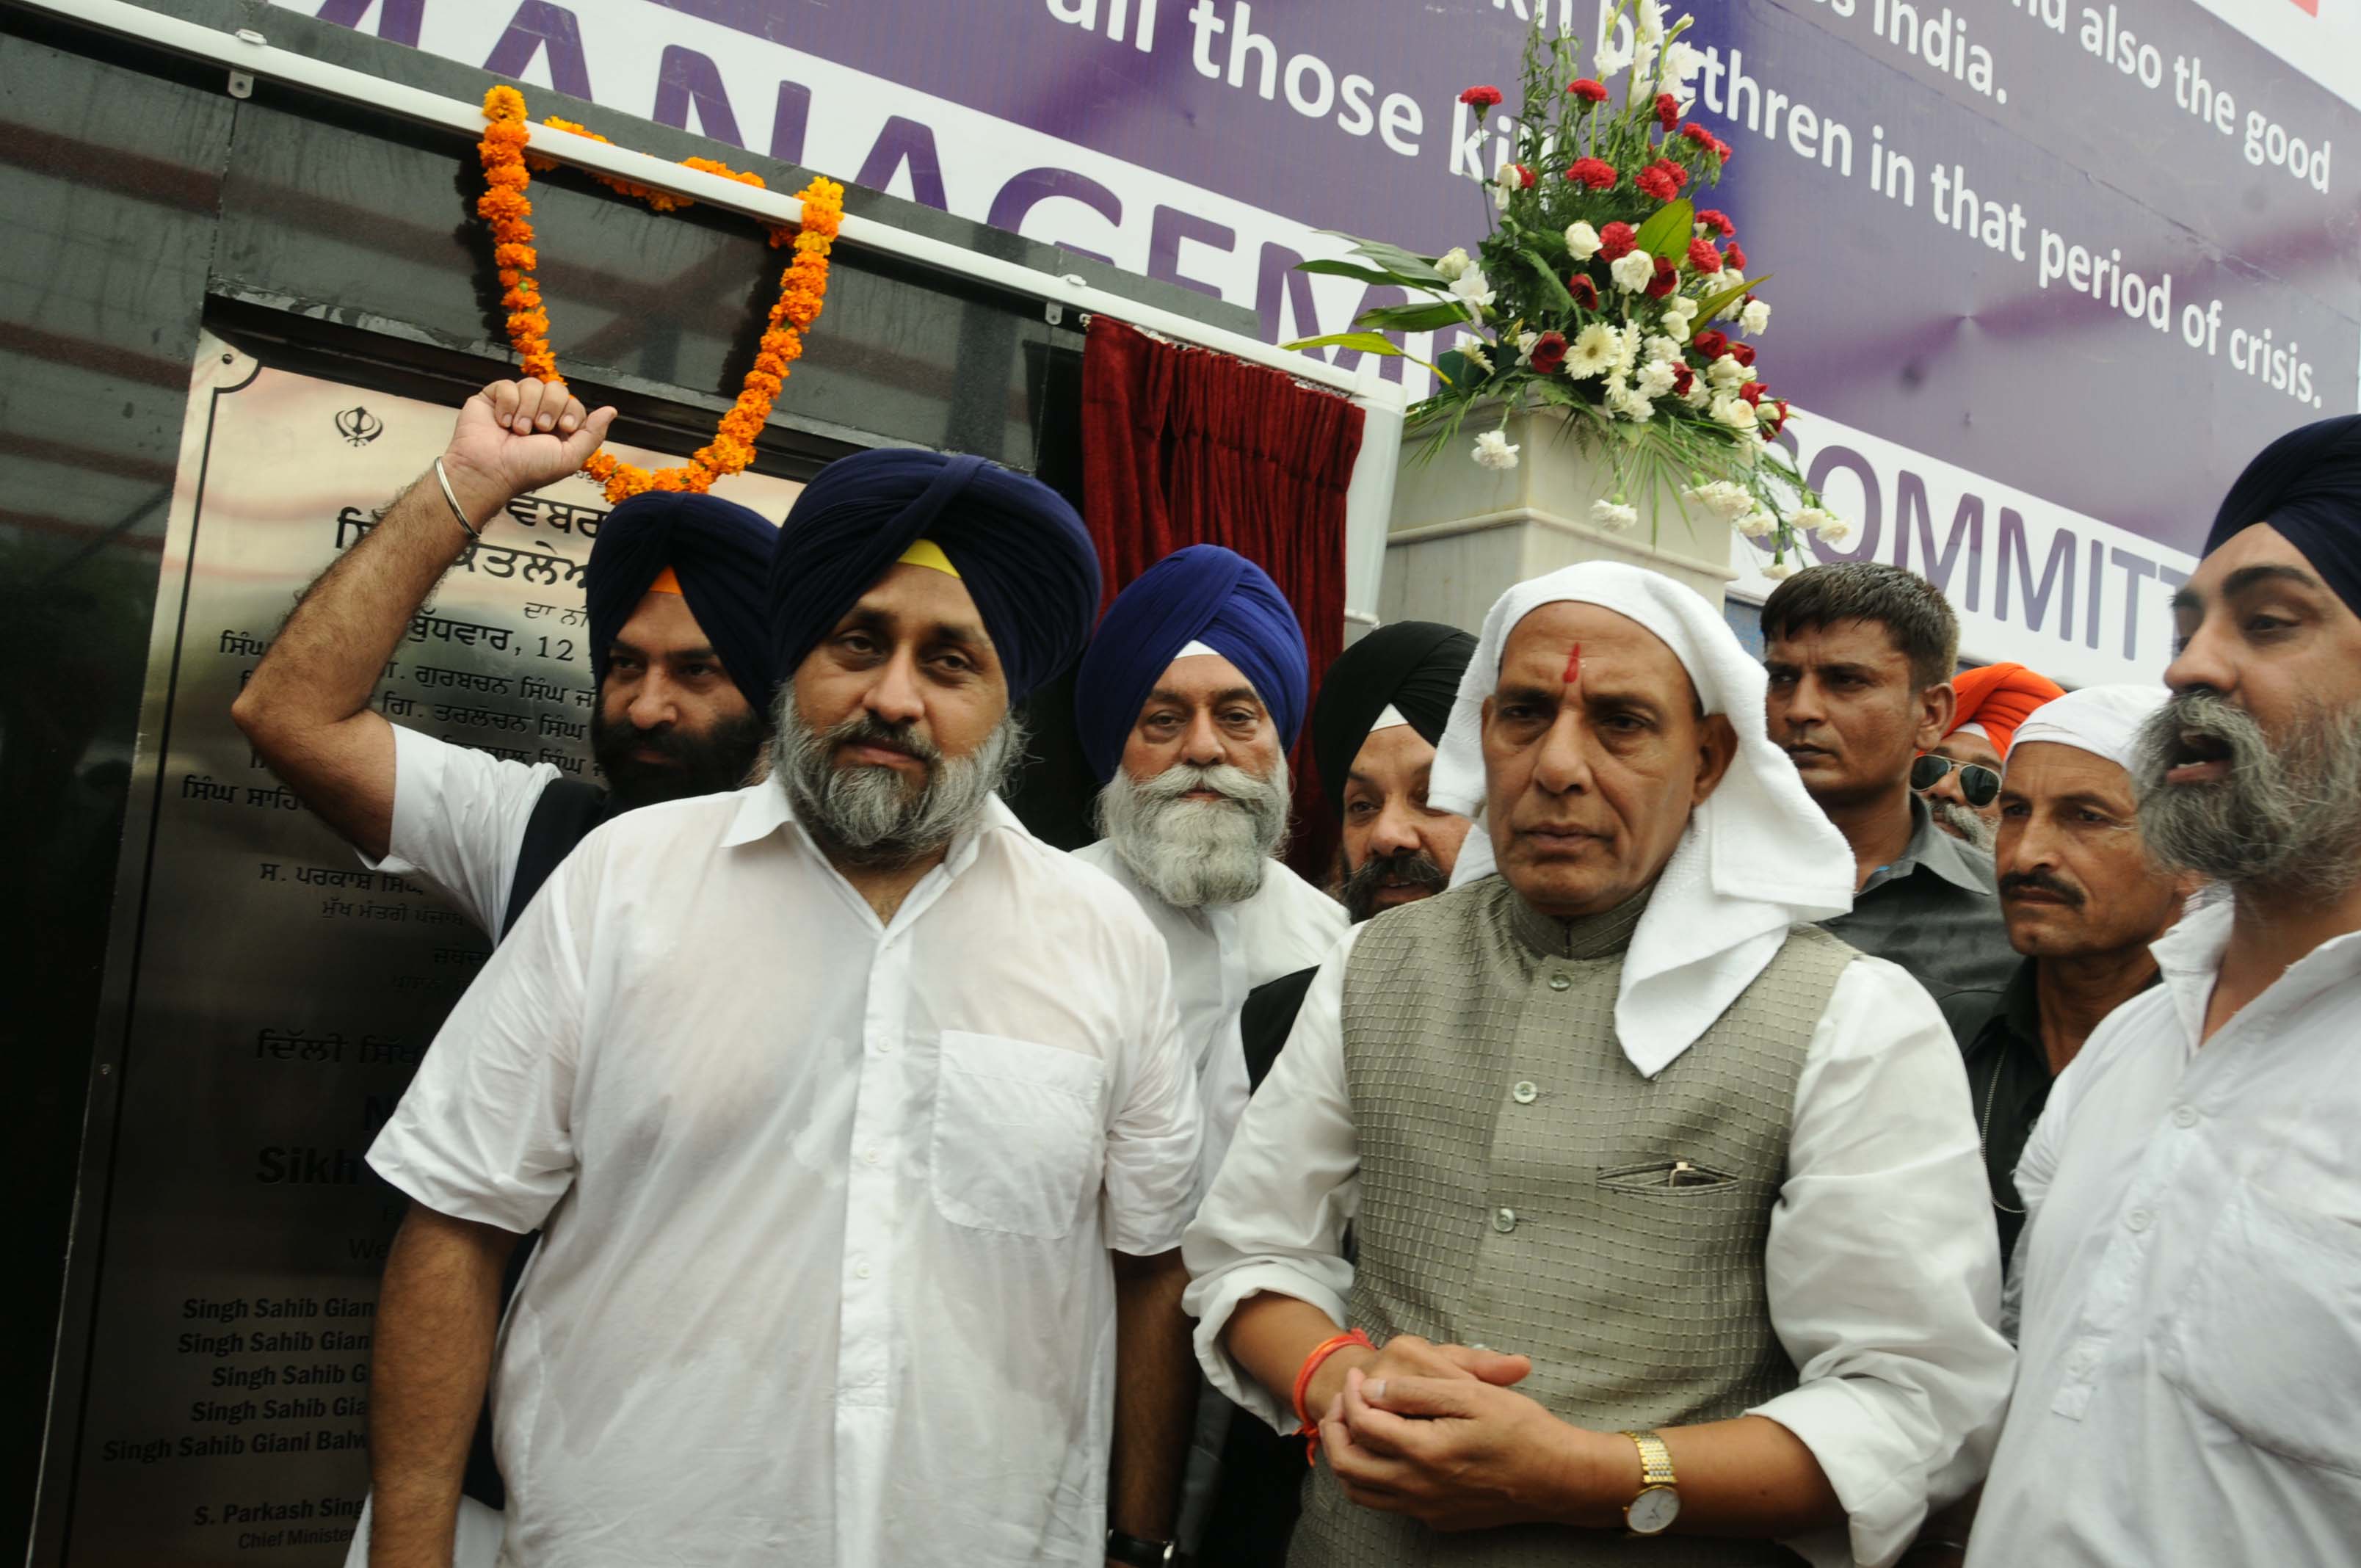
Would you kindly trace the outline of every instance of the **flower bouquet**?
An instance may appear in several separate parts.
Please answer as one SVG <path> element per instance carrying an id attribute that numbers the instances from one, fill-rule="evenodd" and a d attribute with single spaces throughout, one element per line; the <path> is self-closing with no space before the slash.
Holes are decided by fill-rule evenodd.
<path id="1" fill-rule="evenodd" d="M 1340 345 L 1385 355 L 1403 352 L 1384 334 L 1462 330 L 1433 366 L 1440 389 L 1410 413 L 1428 433 L 1422 460 L 1454 441 L 1479 403 L 1499 401 L 1502 424 L 1475 437 L 1472 458 L 1487 467 L 1514 467 L 1519 449 L 1507 439 L 1507 418 L 1528 401 L 1565 409 L 1567 428 L 1612 472 L 1613 490 L 1591 508 L 1595 525 L 1629 529 L 1669 490 L 1685 515 L 1691 502 L 1773 551 L 1769 576 L 1786 576 L 1805 531 L 1837 543 L 1851 530 L 1828 513 L 1775 441 L 1790 412 L 1758 377 L 1754 345 L 1771 315 L 1729 216 L 1694 199 L 1719 181 L 1733 149 L 1703 126 L 1686 119 L 1706 57 L 1685 38 L 1693 18 L 1667 22 L 1662 0 L 1622 0 L 1593 57 L 1598 76 L 1580 75 L 1578 40 L 1531 31 L 1523 55 L 1522 105 L 1509 152 L 1490 182 L 1491 230 L 1472 257 L 1461 247 L 1433 258 L 1353 236 L 1352 259 L 1307 260 L 1301 269 L 1396 286 L 1425 298 L 1365 311 L 1351 332 L 1303 339 L 1290 348 Z M 1497 86 L 1472 86 L 1461 94 L 1479 127 L 1504 96 Z"/>

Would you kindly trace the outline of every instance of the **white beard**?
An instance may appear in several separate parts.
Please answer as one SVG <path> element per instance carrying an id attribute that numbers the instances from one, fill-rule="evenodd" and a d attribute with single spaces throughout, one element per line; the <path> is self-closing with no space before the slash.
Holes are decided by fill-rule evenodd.
<path id="1" fill-rule="evenodd" d="M 1199 767 L 1181 762 L 1142 783 L 1119 769 L 1101 792 L 1097 806 L 1101 824 L 1119 860 L 1152 892 L 1176 908 L 1195 908 L 1240 903 L 1259 892 L 1267 868 L 1287 832 L 1290 799 L 1288 770 L 1282 758 L 1266 778 L 1233 766 Z M 1226 799 L 1195 802 L 1180 797 L 1200 789 L 1216 791 Z"/>

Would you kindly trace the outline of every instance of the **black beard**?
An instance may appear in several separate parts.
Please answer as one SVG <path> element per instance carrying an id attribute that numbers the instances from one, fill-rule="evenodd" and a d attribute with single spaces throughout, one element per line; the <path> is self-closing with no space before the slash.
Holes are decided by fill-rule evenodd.
<path id="1" fill-rule="evenodd" d="M 760 718 L 750 713 L 717 722 L 708 731 L 697 733 L 674 728 L 643 732 L 626 718 L 594 718 L 591 751 L 612 794 L 627 809 L 667 801 L 730 791 L 747 783 L 769 734 Z M 642 750 L 657 751 L 668 760 L 663 762 L 643 762 L 632 754 Z"/>
<path id="2" fill-rule="evenodd" d="M 1389 857 L 1371 856 L 1358 870 L 1345 873 L 1338 894 L 1354 924 L 1364 922 L 1377 914 L 1376 898 L 1389 879 L 1425 889 L 1429 896 L 1445 891 L 1450 879 L 1435 860 L 1421 851 L 1411 851 Z M 1345 862 L 1340 850 L 1340 870 Z"/>

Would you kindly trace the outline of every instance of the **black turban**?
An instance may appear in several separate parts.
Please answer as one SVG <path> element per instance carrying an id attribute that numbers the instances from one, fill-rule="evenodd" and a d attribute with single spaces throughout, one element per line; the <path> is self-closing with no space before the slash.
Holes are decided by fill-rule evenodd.
<path id="1" fill-rule="evenodd" d="M 740 505 L 708 495 L 651 491 L 630 498 L 614 508 L 600 524 L 584 576 L 594 678 L 603 682 L 612 644 L 659 575 L 669 568 L 675 576 L 687 608 L 732 681 L 757 715 L 766 718 L 774 679 L 763 612 L 763 581 L 779 531 L 759 514 Z"/>
<path id="2" fill-rule="evenodd" d="M 1477 650 L 1477 638 L 1456 628 L 1427 621 L 1406 621 L 1383 626 L 1356 641 L 1338 656 L 1324 677 L 1312 721 L 1313 752 L 1323 789 L 1341 819 L 1346 778 L 1360 748 L 1387 707 L 1393 707 L 1427 742 L 1438 744 L 1451 713 L 1462 675 Z"/>
<path id="3" fill-rule="evenodd" d="M 2238 532 L 2257 523 L 2268 522 L 2302 554 L 2325 583 L 2357 615 L 2361 615 L 2361 415 L 2345 415 L 2314 422 L 2279 438 L 2248 464 L 2222 503 L 2203 551 L 2209 555 Z"/>
<path id="4" fill-rule="evenodd" d="M 854 605 L 916 543 L 928 540 L 948 559 L 976 606 L 1005 673 L 1012 705 L 1057 675 L 1074 659 L 1088 637 L 1101 594 L 1098 559 L 1082 519 L 1061 497 L 1038 480 L 975 457 L 905 449 L 872 449 L 839 459 L 822 469 L 800 494 L 780 532 L 768 578 L 772 647 L 778 679 L 785 680 Z"/>

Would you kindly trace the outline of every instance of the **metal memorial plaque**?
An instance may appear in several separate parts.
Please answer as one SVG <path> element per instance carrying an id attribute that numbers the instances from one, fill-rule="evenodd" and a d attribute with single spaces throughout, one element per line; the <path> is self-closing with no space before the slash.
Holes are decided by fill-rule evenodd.
<path id="1" fill-rule="evenodd" d="M 60 1561 L 78 1568 L 341 1563 L 366 1488 L 365 1431 L 378 1272 L 404 1201 L 363 1160 L 445 1014 L 489 952 L 489 941 L 419 878 L 370 871 L 265 769 L 230 720 L 229 707 L 302 587 L 368 532 L 373 511 L 424 470 L 447 439 L 456 411 L 269 367 L 208 335 L 196 366 L 164 563 L 110 977 L 124 1029 L 100 1044 L 101 1073 L 117 1075 L 113 1094 L 95 1095 L 75 1248 L 99 1260 L 66 1342 L 86 1344 L 83 1364 L 60 1370 L 56 1433 L 47 1485 L 71 1486 Z M 576 477 L 511 504 L 445 578 L 386 665 L 374 705 L 392 721 L 517 761 L 587 775 L 593 696 L 580 576 L 607 503 Z M 749 472 L 719 490 L 775 521 L 800 487 Z M 616 446 L 642 465 L 676 460 Z"/>

